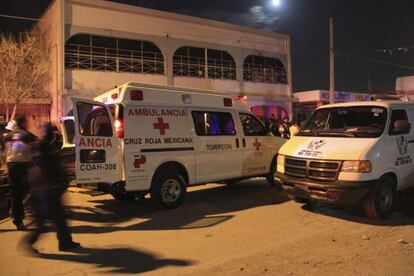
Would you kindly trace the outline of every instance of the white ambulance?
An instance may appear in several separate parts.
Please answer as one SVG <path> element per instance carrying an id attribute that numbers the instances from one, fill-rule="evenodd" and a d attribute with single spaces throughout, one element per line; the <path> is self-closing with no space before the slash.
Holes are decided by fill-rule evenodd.
<path id="1" fill-rule="evenodd" d="M 119 199 L 143 196 L 148 193 L 159 206 L 166 208 L 176 207 L 182 202 L 186 193 L 187 186 L 212 182 L 233 181 L 245 178 L 263 176 L 267 177 L 270 184 L 274 185 L 275 181 L 273 176 L 276 169 L 276 154 L 285 140 L 271 135 L 260 120 L 255 117 L 242 105 L 226 96 L 209 94 L 205 92 L 162 86 L 127 83 L 97 97 L 93 100 L 73 99 L 74 131 L 74 140 L 76 155 L 76 183 L 109 183 L 107 187 L 114 197 Z"/>
<path id="2" fill-rule="evenodd" d="M 308 120 L 301 128 L 300 132 L 281 147 L 278 157 L 276 177 L 282 184 L 285 191 L 299 202 L 304 202 L 311 200 L 340 204 L 353 205 L 361 204 L 367 216 L 373 218 L 385 218 L 392 212 L 396 197 L 396 192 L 414 187 L 414 103 L 398 101 L 380 101 L 376 102 L 360 102 L 336 104 L 323 106 L 315 110 Z"/>

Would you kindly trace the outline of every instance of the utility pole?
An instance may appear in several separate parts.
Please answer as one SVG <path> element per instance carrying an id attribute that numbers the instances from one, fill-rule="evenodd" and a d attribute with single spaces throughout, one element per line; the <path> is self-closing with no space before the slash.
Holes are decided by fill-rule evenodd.
<path id="1" fill-rule="evenodd" d="M 330 32 L 330 88 L 329 99 L 331 104 L 335 102 L 335 77 L 334 58 L 335 54 L 334 49 L 334 33 L 333 18 L 331 17 L 329 18 Z"/>

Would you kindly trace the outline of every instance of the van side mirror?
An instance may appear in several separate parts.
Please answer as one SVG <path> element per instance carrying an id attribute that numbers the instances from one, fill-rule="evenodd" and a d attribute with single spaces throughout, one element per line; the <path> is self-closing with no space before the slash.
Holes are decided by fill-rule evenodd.
<path id="1" fill-rule="evenodd" d="M 410 132 L 410 123 L 406 120 L 396 120 L 393 125 L 393 126 L 392 130 L 390 134 L 406 134 Z"/>

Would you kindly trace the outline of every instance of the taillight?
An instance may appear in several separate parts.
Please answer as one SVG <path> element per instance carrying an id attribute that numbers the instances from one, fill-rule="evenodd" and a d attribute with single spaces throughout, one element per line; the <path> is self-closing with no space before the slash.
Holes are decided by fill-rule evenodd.
<path id="1" fill-rule="evenodd" d="M 142 101 L 143 99 L 143 92 L 140 90 L 131 90 L 130 93 L 130 99 L 134 101 Z"/>
<path id="2" fill-rule="evenodd" d="M 124 123 L 123 119 L 116 119 L 114 123 L 115 130 L 115 134 L 117 138 L 123 138 L 124 136 Z"/>

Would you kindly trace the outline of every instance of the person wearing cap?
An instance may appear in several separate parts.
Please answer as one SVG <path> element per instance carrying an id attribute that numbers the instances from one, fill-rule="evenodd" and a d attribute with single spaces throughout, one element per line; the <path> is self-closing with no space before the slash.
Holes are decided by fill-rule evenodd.
<path id="1" fill-rule="evenodd" d="M 11 189 L 11 213 L 13 217 L 13 222 L 18 230 L 23 230 L 24 226 L 23 222 L 24 216 L 24 211 L 23 200 L 28 190 L 27 179 L 29 166 L 32 162 L 30 145 L 36 140 L 34 135 L 27 131 L 27 123 L 24 116 L 17 116 L 15 120 L 15 129 L 8 133 L 5 139 L 5 153 L 8 170 L 8 176 Z"/>

